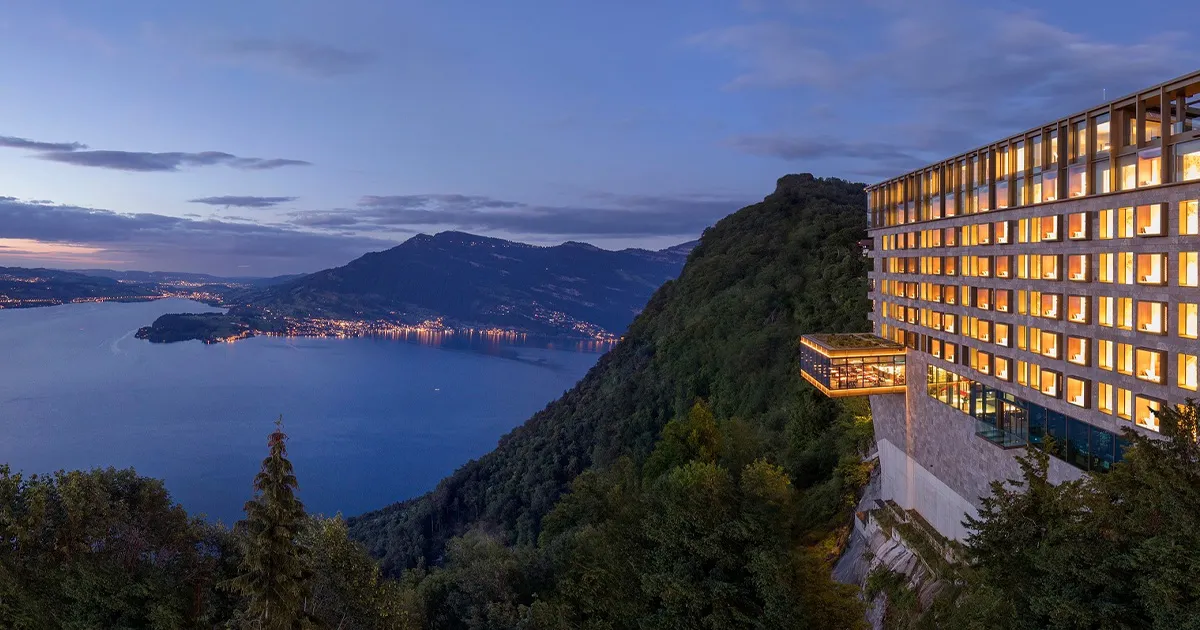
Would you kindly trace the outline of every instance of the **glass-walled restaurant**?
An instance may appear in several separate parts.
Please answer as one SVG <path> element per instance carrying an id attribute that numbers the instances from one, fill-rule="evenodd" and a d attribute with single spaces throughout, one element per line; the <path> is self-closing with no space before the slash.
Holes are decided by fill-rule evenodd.
<path id="1" fill-rule="evenodd" d="M 1126 97 L 868 188 L 871 227 L 878 228 L 1054 201 L 1181 182 L 1200 181 L 1200 71 Z"/>
<path id="2" fill-rule="evenodd" d="M 800 348 L 801 370 L 802 376 L 829 397 L 855 396 L 905 392 L 906 380 L 905 347 L 869 334 L 815 334 L 802 336 Z"/>

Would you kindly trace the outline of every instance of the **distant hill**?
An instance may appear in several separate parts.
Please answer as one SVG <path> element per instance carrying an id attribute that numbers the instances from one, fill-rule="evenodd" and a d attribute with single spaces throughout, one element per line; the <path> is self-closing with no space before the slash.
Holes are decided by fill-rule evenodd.
<path id="1" fill-rule="evenodd" d="M 408 324 L 441 317 L 450 325 L 511 328 L 538 334 L 591 334 L 598 331 L 621 334 L 651 296 L 665 282 L 677 276 L 695 242 L 657 251 L 634 249 L 610 251 L 577 241 L 543 247 L 458 232 L 444 232 L 434 235 L 420 234 L 389 250 L 367 254 L 345 265 L 274 285 L 253 294 L 235 312 L 262 313 L 277 316 L 391 320 Z"/>
<path id="2" fill-rule="evenodd" d="M 621 341 L 572 389 L 503 438 L 494 451 L 464 465 L 427 494 L 347 520 L 351 531 L 393 575 L 408 567 L 445 561 L 449 539 L 478 530 L 493 534 L 509 544 L 538 545 L 544 519 L 579 475 L 612 467 L 624 456 L 642 464 L 663 436 L 667 421 L 684 416 L 699 397 L 710 401 L 715 416 L 742 424 L 724 439 L 747 450 L 729 464 L 734 472 L 758 457 L 780 464 L 804 494 L 804 505 L 796 510 L 820 530 L 853 501 L 843 498 L 854 489 L 837 470 L 844 426 L 836 424 L 839 406 L 818 393 L 800 377 L 796 347 L 800 334 L 817 331 L 854 332 L 869 330 L 866 270 L 870 267 L 858 244 L 866 230 L 864 185 L 803 174 L 785 176 L 765 200 L 730 215 L 707 230 L 679 277 L 657 291 Z M 607 489 L 586 500 L 605 505 L 580 531 L 601 532 L 609 511 Z M 691 566 L 698 547 L 683 547 L 665 566 Z M 618 564 L 636 587 L 639 577 L 622 555 Z M 600 554 L 581 553 L 581 564 L 596 563 Z M 540 539 L 551 550 L 562 544 L 553 537 Z"/>
<path id="3" fill-rule="evenodd" d="M 242 284 L 252 286 L 267 286 L 302 277 L 304 274 L 295 274 L 272 277 L 223 277 L 200 273 L 170 272 L 155 271 L 151 272 L 134 270 L 126 271 L 103 269 L 80 269 L 72 271 L 76 273 L 130 282 L 155 283 L 187 282 L 205 284 Z"/>
<path id="4" fill-rule="evenodd" d="M 123 283 L 111 278 L 97 277 L 74 272 L 37 268 L 33 269 L 25 268 L 0 267 L 0 308 L 6 308 L 53 305 L 81 299 L 134 299 L 153 294 L 150 288 L 144 285 Z"/>

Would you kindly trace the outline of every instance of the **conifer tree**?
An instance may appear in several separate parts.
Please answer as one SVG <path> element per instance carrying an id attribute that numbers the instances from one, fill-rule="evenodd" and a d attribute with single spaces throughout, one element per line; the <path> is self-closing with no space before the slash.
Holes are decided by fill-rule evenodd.
<path id="1" fill-rule="evenodd" d="M 286 440 L 280 416 L 268 441 L 270 451 L 254 481 L 255 496 L 245 504 L 246 519 L 239 524 L 243 540 L 243 555 L 239 575 L 230 582 L 231 589 L 244 595 L 248 600 L 243 619 L 250 627 L 266 630 L 289 630 L 305 627 L 305 607 L 310 588 L 307 552 L 298 541 L 298 535 L 305 524 L 305 513 L 302 503 L 294 496 L 298 483 L 286 454 Z"/>

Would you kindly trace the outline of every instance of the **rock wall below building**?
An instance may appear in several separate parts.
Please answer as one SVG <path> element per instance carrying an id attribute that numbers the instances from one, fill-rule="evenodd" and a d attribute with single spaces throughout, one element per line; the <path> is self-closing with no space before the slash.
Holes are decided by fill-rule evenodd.
<path id="1" fill-rule="evenodd" d="M 992 481 L 1020 478 L 1020 470 L 1015 458 L 1026 449 L 1003 449 L 975 435 L 976 423 L 970 416 L 927 395 L 924 382 L 929 360 L 923 353 L 908 351 L 907 358 L 908 390 L 906 394 L 877 395 L 870 398 L 873 423 L 879 456 L 881 481 L 880 498 L 897 502 L 905 510 L 915 510 L 947 538 L 960 541 L 966 538 L 968 531 L 963 522 L 968 515 L 977 516 L 981 497 L 990 495 Z M 1049 472 L 1051 481 L 1057 483 L 1081 477 L 1082 471 L 1052 457 Z"/>

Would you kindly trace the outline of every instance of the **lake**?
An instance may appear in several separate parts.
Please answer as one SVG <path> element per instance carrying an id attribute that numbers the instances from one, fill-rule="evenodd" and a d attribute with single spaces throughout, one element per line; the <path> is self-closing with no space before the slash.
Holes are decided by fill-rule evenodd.
<path id="1" fill-rule="evenodd" d="M 141 474 L 163 479 L 173 497 L 191 512 L 230 523 L 241 517 L 242 504 L 252 495 L 252 480 L 267 452 L 266 440 L 275 418 L 282 414 L 302 499 L 310 512 L 357 514 L 423 493 L 462 464 L 491 450 L 502 436 L 575 384 L 601 356 L 570 344 L 560 348 L 542 344 L 450 343 L 437 347 L 401 340 L 258 337 L 229 344 L 153 344 L 133 338 L 134 331 L 164 313 L 214 311 L 209 307 L 182 299 L 130 304 L 88 304 L 0 311 L 0 462 L 27 473 L 98 467 L 133 467 Z"/>

